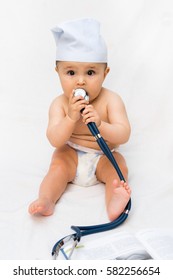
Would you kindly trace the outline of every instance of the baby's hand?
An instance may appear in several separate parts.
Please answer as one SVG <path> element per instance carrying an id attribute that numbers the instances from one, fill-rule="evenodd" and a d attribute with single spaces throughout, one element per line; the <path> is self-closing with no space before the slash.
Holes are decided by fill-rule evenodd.
<path id="1" fill-rule="evenodd" d="M 98 128 L 100 126 L 101 122 L 101 120 L 97 112 L 92 105 L 87 105 L 83 111 L 82 113 L 83 121 L 86 125 L 87 124 L 90 122 L 95 122 Z"/>
<path id="2" fill-rule="evenodd" d="M 74 92 L 73 92 L 69 99 L 68 111 L 68 115 L 72 120 L 77 121 L 80 119 L 81 115 L 81 110 L 85 108 L 85 107 L 89 102 L 85 100 L 82 96 L 74 96 Z"/>

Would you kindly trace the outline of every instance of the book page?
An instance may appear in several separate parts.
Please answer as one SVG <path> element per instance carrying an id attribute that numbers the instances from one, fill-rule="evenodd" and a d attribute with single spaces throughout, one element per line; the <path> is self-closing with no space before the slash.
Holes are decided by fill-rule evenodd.
<path id="1" fill-rule="evenodd" d="M 131 234 L 124 232 L 120 232 L 122 233 L 115 233 L 110 235 L 106 234 L 102 237 L 98 237 L 98 235 L 93 235 L 93 240 L 87 241 L 87 237 L 81 241 L 77 247 L 74 251 L 72 258 L 73 259 L 93 260 L 114 259 L 151 259 L 151 257 L 146 251 L 141 243 L 137 239 L 134 235 L 135 234 Z"/>
<path id="2" fill-rule="evenodd" d="M 143 243 L 146 249 L 154 259 L 167 260 L 172 260 L 173 258 L 173 229 L 147 229 L 149 230 L 144 230 L 140 232 L 136 235 L 139 240 Z"/>

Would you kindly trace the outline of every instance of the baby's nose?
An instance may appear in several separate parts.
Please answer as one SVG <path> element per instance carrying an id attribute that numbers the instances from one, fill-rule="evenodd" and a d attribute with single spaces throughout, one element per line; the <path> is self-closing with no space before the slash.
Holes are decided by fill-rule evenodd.
<path id="1" fill-rule="evenodd" d="M 77 84 L 80 85 L 84 85 L 85 83 L 84 77 L 82 76 L 81 75 L 78 79 L 78 80 Z"/>

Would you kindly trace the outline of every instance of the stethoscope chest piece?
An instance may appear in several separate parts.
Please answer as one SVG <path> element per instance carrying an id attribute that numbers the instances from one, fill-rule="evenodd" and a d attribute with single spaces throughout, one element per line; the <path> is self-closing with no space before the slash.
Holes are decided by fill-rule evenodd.
<path id="1" fill-rule="evenodd" d="M 89 97 L 85 90 L 81 88 L 79 88 L 74 91 L 74 96 L 81 96 L 87 101 L 89 101 Z"/>

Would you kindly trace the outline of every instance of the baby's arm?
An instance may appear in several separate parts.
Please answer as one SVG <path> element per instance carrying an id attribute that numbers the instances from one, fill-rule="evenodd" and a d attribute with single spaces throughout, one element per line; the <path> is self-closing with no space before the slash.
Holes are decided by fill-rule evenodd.
<path id="1" fill-rule="evenodd" d="M 131 129 L 124 104 L 121 98 L 117 95 L 113 96 L 112 96 L 108 103 L 107 108 L 109 123 L 102 121 L 101 120 L 101 124 L 99 127 L 100 132 L 103 137 L 107 141 L 116 145 L 119 145 L 124 143 L 127 142 L 130 136 Z"/>
<path id="2" fill-rule="evenodd" d="M 90 122 L 95 122 L 100 131 L 101 134 L 104 139 L 113 144 L 117 146 L 118 145 L 122 144 L 128 141 L 130 134 L 130 126 L 125 108 L 123 102 L 119 96 L 115 94 L 111 94 L 113 95 L 108 95 L 108 99 L 109 99 L 106 105 L 107 115 L 107 117 L 109 121 L 107 122 L 101 120 L 99 115 L 92 105 L 87 106 L 83 112 L 83 120 L 86 124 Z M 102 104 L 103 108 L 101 109 L 105 110 L 105 104 Z"/>
<path id="3" fill-rule="evenodd" d="M 84 108 L 86 105 L 87 101 L 84 100 L 83 97 L 79 96 L 74 97 L 72 93 L 68 101 L 66 97 L 62 95 L 56 98 L 53 102 L 50 107 L 49 114 L 49 121 L 47 131 L 47 136 L 50 142 L 54 147 L 58 148 L 62 146 L 68 141 L 72 134 L 76 125 L 76 123 L 81 116 L 80 110 Z M 65 111 L 65 104 L 66 102 L 67 110 L 67 114 Z"/>

